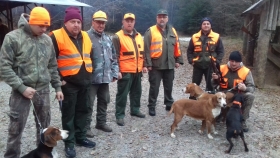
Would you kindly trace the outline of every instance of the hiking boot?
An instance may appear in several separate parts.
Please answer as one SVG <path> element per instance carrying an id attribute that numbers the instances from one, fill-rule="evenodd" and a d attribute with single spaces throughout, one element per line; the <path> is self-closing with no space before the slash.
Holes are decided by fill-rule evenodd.
<path id="1" fill-rule="evenodd" d="M 149 115 L 151 116 L 155 116 L 156 114 L 155 108 L 149 108 Z"/>
<path id="2" fill-rule="evenodd" d="M 145 114 L 144 114 L 140 112 L 139 112 L 135 114 L 131 113 L 131 116 L 135 116 L 141 118 L 145 118 Z"/>
<path id="3" fill-rule="evenodd" d="M 94 136 L 94 133 L 90 130 L 92 129 L 88 129 L 86 133 L 86 137 L 91 138 L 95 137 Z"/>
<path id="4" fill-rule="evenodd" d="M 81 140 L 76 140 L 76 145 L 78 146 L 82 146 L 88 148 L 94 148 L 96 145 L 96 143 L 88 139 L 85 139 Z"/>
<path id="5" fill-rule="evenodd" d="M 242 126 L 243 132 L 248 132 L 249 130 L 248 126 L 246 125 L 246 121 L 242 121 Z"/>
<path id="6" fill-rule="evenodd" d="M 116 122 L 119 126 L 124 126 L 124 120 L 122 119 L 117 119 Z"/>
<path id="7" fill-rule="evenodd" d="M 170 111 L 171 110 L 171 106 L 167 106 L 167 104 L 165 108 L 166 111 Z"/>
<path id="8" fill-rule="evenodd" d="M 101 130 L 105 132 L 112 132 L 112 128 L 110 127 L 106 124 L 102 125 L 96 125 L 95 128 Z"/>
<path id="9" fill-rule="evenodd" d="M 65 149 L 65 156 L 68 158 L 75 158 L 76 156 L 76 152 L 74 147 L 65 147 L 64 151 Z"/>

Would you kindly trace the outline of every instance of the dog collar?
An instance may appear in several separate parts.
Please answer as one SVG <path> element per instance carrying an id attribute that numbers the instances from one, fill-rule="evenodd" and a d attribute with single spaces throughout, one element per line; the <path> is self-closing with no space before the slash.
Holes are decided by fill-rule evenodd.
<path id="1" fill-rule="evenodd" d="M 233 104 L 236 104 L 240 106 L 241 108 L 242 104 L 241 103 L 237 101 L 233 101 Z"/>

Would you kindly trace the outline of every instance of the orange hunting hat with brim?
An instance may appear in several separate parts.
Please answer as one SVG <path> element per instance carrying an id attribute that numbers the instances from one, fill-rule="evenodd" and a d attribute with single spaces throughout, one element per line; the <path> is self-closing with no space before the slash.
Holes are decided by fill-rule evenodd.
<path id="1" fill-rule="evenodd" d="M 135 19 L 135 15 L 132 13 L 127 13 L 125 14 L 123 19 L 129 19 L 127 18 Z"/>
<path id="2" fill-rule="evenodd" d="M 50 26 L 50 15 L 49 13 L 45 8 L 41 7 L 36 7 L 31 10 L 29 21 L 29 24 L 34 25 L 41 25 Z"/>

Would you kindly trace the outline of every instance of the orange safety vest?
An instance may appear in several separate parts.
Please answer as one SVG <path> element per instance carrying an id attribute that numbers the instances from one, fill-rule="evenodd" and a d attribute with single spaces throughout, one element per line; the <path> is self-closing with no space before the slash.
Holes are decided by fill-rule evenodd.
<path id="1" fill-rule="evenodd" d="M 119 64 L 120 72 L 124 72 L 131 73 L 141 72 L 143 68 L 143 60 L 144 44 L 143 39 L 140 33 L 136 34 L 135 37 L 135 46 L 133 41 L 128 35 L 124 34 L 123 30 L 121 30 L 116 33 L 116 34 L 119 38 L 120 42 L 120 49 Z M 137 48 L 134 47 L 137 46 Z M 138 51 L 138 52 L 135 51 L 139 50 Z"/>
<path id="2" fill-rule="evenodd" d="M 233 87 L 228 87 L 229 83 L 228 84 L 228 79 L 227 74 L 229 70 L 228 66 L 225 64 L 226 65 L 222 65 L 220 66 L 220 70 L 222 74 L 222 75 L 224 78 L 225 83 L 220 82 L 220 87 L 224 89 L 232 88 L 236 86 L 239 83 L 245 82 L 245 80 L 250 70 L 247 67 L 243 66 L 238 70 L 237 71 L 238 78 L 234 79 L 233 82 Z"/>
<path id="3" fill-rule="evenodd" d="M 92 65 L 92 61 L 90 57 L 90 53 L 92 48 L 92 44 L 90 39 L 87 33 L 83 31 L 81 31 L 83 39 L 82 53 L 82 57 L 78 50 L 69 37 L 69 36 L 66 31 L 62 28 L 57 30 L 53 31 L 53 33 L 56 39 L 58 45 L 59 51 L 59 55 L 57 59 L 58 65 L 58 69 L 63 77 L 65 76 L 76 75 L 79 71 L 84 62 L 85 63 L 85 67 L 88 72 L 92 73 L 93 70 Z"/>
<path id="4" fill-rule="evenodd" d="M 161 33 L 156 25 L 155 25 L 151 27 L 150 26 L 151 37 L 151 41 L 150 50 L 151 58 L 155 58 L 153 59 L 159 58 L 162 54 L 162 35 Z M 172 31 L 173 31 L 176 37 L 176 44 L 174 46 L 174 56 L 177 57 L 181 56 L 180 46 L 179 43 L 178 36 L 175 29 L 172 26 Z"/>
<path id="5" fill-rule="evenodd" d="M 201 29 L 200 31 L 192 36 L 192 39 L 194 47 L 194 52 L 197 53 L 198 53 L 196 56 L 193 60 L 193 62 L 199 60 L 199 54 L 200 53 L 202 52 L 202 41 L 200 40 L 201 34 Z M 215 46 L 217 43 L 219 38 L 219 34 L 214 32 L 213 33 L 212 29 L 208 35 L 209 40 L 210 39 L 208 42 L 208 47 L 207 45 L 206 50 L 207 52 L 209 47 L 210 47 L 210 51 L 214 51 L 215 50 L 211 50 L 211 47 Z M 212 55 L 212 60 L 215 61 L 216 61 L 216 57 L 215 59 Z M 211 58 L 211 56 L 208 57 Z"/>

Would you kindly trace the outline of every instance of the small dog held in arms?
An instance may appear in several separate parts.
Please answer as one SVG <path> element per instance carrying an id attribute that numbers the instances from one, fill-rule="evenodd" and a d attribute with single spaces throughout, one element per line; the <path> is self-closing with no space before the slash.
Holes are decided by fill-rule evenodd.
<path id="1" fill-rule="evenodd" d="M 245 149 L 246 153 L 247 152 L 249 151 L 247 147 L 247 145 L 244 138 L 244 135 L 242 127 L 242 114 L 241 107 L 243 103 L 243 98 L 241 94 L 238 93 L 234 95 L 232 105 L 229 110 L 226 117 L 226 125 L 227 127 L 226 138 L 230 144 L 230 145 L 229 149 L 224 152 L 226 153 L 230 153 L 233 146 L 233 144 L 231 140 L 233 137 L 237 137 L 240 136 L 243 142 Z"/>
<path id="2" fill-rule="evenodd" d="M 44 129 L 41 134 L 41 141 L 37 148 L 33 150 L 21 158 L 57 158 L 59 157 L 57 153 L 53 148 L 57 145 L 57 141 L 64 139 L 66 139 L 68 136 L 68 131 L 59 129 L 59 128 L 54 127 L 50 126 L 50 127 Z"/>
<path id="3" fill-rule="evenodd" d="M 220 92 L 218 92 L 218 93 L 210 95 L 208 100 L 199 100 L 181 99 L 174 102 L 169 113 L 170 116 L 173 112 L 174 114 L 174 121 L 172 125 L 171 126 L 171 137 L 175 138 L 176 137 L 174 133 L 175 129 L 180 121 L 181 121 L 184 115 L 190 116 L 191 117 L 195 119 L 202 120 L 202 125 L 200 130 L 198 132 L 202 134 L 206 126 L 208 131 L 208 137 L 209 139 L 213 139 L 212 135 L 211 137 L 211 126 L 212 126 L 214 134 L 217 134 L 214 127 L 214 123 L 215 123 L 214 119 L 218 114 L 219 116 L 222 107 L 226 106 L 225 95 L 224 93 Z"/>

